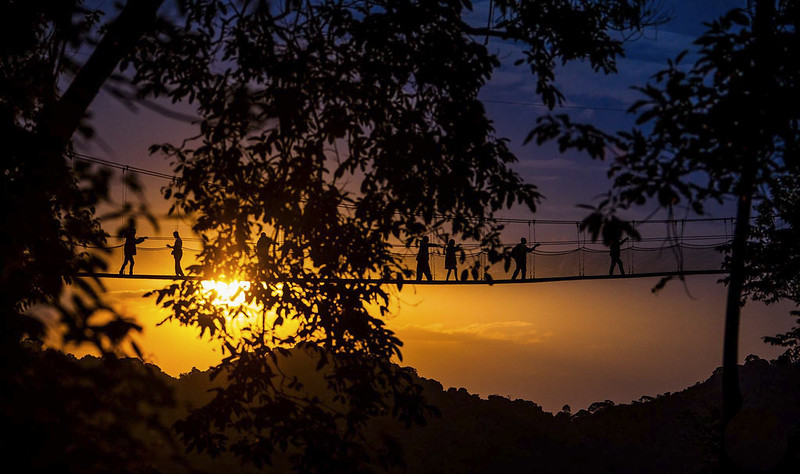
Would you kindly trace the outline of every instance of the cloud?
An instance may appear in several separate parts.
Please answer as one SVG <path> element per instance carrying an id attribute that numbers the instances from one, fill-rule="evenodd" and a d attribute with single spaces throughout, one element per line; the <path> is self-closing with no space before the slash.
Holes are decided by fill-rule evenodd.
<path id="1" fill-rule="evenodd" d="M 149 291 L 152 291 L 152 289 L 144 289 L 128 290 L 116 290 L 108 291 L 104 294 L 108 295 L 112 295 L 118 298 L 125 299 L 143 299 L 143 295 Z"/>
<path id="2" fill-rule="evenodd" d="M 509 71 L 504 71 L 500 70 L 493 73 L 492 77 L 490 82 L 491 86 L 496 87 L 512 85 L 517 84 L 524 82 L 527 76 L 530 76 L 530 74 L 526 75 L 520 73 Z"/>
<path id="3" fill-rule="evenodd" d="M 472 343 L 479 341 L 505 342 L 524 345 L 538 344 L 544 342 L 553 335 L 548 332 L 544 333 L 536 329 L 532 323 L 524 321 L 502 321 L 489 323 L 475 323 L 460 327 L 445 327 L 440 323 L 422 326 L 416 325 L 410 325 L 397 328 L 398 333 L 402 333 L 405 340 L 412 340 L 429 342 Z"/>
<path id="4" fill-rule="evenodd" d="M 520 161 L 514 164 L 514 168 L 524 168 L 538 170 L 572 170 L 584 166 L 583 162 L 579 165 L 575 160 L 564 158 L 562 154 L 562 157 L 554 158 L 547 158 L 543 159 L 539 158 L 521 158 Z"/>
<path id="5" fill-rule="evenodd" d="M 664 65 L 664 58 L 671 58 L 676 56 L 682 51 L 686 49 L 698 49 L 692 43 L 696 39 L 696 35 L 677 32 L 662 28 L 658 28 L 648 32 L 639 40 L 628 44 L 628 48 L 626 54 L 627 58 Z"/>
<path id="6" fill-rule="evenodd" d="M 557 182 L 562 180 L 563 178 L 562 176 L 550 175 L 543 175 L 539 176 L 535 176 L 535 180 L 537 183 L 548 182 Z"/>

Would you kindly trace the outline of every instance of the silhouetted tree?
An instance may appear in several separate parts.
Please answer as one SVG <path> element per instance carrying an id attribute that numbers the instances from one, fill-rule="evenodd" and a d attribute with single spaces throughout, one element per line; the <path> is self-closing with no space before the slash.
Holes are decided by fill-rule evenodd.
<path id="1" fill-rule="evenodd" d="M 242 280 L 258 274 L 245 242 L 264 230 L 271 236 L 273 263 L 261 266 L 265 282 L 243 290 L 246 302 L 260 312 L 241 334 L 230 334 L 230 315 L 254 311 L 199 302 L 197 282 L 181 282 L 159 292 L 159 300 L 174 309 L 173 319 L 198 327 L 223 343 L 229 355 L 220 367 L 232 383 L 210 406 L 196 411 L 178 428 L 192 447 L 216 453 L 230 446 L 253 463 L 268 463 L 272 450 L 283 446 L 265 440 L 286 439 L 306 453 L 297 468 L 324 469 L 356 461 L 363 466 L 372 461 L 364 452 L 356 458 L 353 444 L 365 419 L 387 411 L 406 421 L 421 421 L 425 411 L 417 389 L 391 362 L 401 344 L 380 318 L 389 312 L 393 294 L 377 285 L 345 283 L 338 279 L 383 276 L 401 280 L 409 275 L 399 258 L 390 252 L 390 239 L 410 244 L 423 234 L 449 225 L 451 234 L 481 242 L 494 262 L 501 258 L 494 211 L 517 202 L 533 209 L 539 195 L 506 166 L 515 159 L 495 132 L 476 96 L 500 62 L 480 42 L 485 35 L 521 41 L 527 50 L 519 61 L 530 65 L 538 80 L 539 95 L 552 107 L 562 98 L 552 82 L 555 60 L 587 59 L 595 69 L 611 72 L 623 41 L 612 37 L 609 30 L 637 25 L 643 13 L 642 2 L 498 2 L 498 18 L 487 27 L 474 27 L 464 21 L 464 1 L 394 1 L 360 2 L 299 2 L 296 8 L 279 11 L 256 1 L 223 11 L 224 3 L 208 2 L 188 13 L 191 31 L 182 32 L 192 40 L 170 48 L 149 48 L 149 55 L 133 59 L 139 89 L 164 91 L 174 99 L 195 99 L 203 119 L 199 139 L 178 146 L 164 145 L 159 150 L 173 158 L 181 178 L 171 192 L 185 212 L 199 216 L 195 231 L 210 236 L 193 272 Z M 278 348 L 301 344 L 316 355 L 329 374 L 327 388 L 339 404 L 332 408 L 312 396 L 280 390 L 281 375 L 267 362 Z M 191 64 L 172 58 L 187 48 L 197 53 Z M 233 430 L 236 441 L 220 435 Z M 317 429 L 300 429 L 311 422 Z"/>
<path id="2" fill-rule="evenodd" d="M 794 302 L 796 306 L 800 304 L 800 172 L 796 171 L 791 175 L 780 177 L 770 184 L 768 198 L 758 206 L 758 212 L 753 229 L 753 238 L 749 243 L 749 252 L 746 268 L 748 273 L 744 288 L 752 298 L 770 304 L 785 300 Z M 787 348 L 785 355 L 793 362 L 800 362 L 800 318 L 795 326 L 785 333 L 764 338 L 766 342 Z M 790 313 L 796 317 L 800 317 L 800 311 L 794 310 Z"/>
<path id="3" fill-rule="evenodd" d="M 108 201 L 109 171 L 76 163 L 70 168 L 69 152 L 73 136 L 77 131 L 88 136 L 92 133 L 82 122 L 89 104 L 124 55 L 130 53 L 142 30 L 154 21 L 158 1 L 134 1 L 110 24 L 94 55 L 82 67 L 69 58 L 65 49 L 82 47 L 96 30 L 102 12 L 83 9 L 81 2 L 11 1 L 2 4 L 3 29 L 1 67 L 3 80 L 0 84 L 0 120 L 4 139 L 2 167 L 3 232 L 0 236 L 0 309 L 4 313 L 2 337 L 15 342 L 26 335 L 37 339 L 42 331 L 40 321 L 25 311 L 33 306 L 45 302 L 54 305 L 61 314 L 60 322 L 68 326 L 67 342 L 88 342 L 107 350 L 135 325 L 116 317 L 114 334 L 87 319 L 98 306 L 97 286 L 82 280 L 73 289 L 83 303 L 63 304 L 57 298 L 76 272 L 105 268 L 103 262 L 86 254 L 86 247 L 103 247 L 106 237 L 94 212 L 97 206 Z M 69 86 L 61 93 L 63 83 Z"/>
<path id="4" fill-rule="evenodd" d="M 591 127 L 571 123 L 567 117 L 548 117 L 530 135 L 539 142 L 557 137 L 562 148 L 575 147 L 588 150 L 593 157 L 605 157 L 607 144 L 619 149 L 610 172 L 614 179 L 614 190 L 595 215 L 612 215 L 616 209 L 642 204 L 652 199 L 671 213 L 680 204 L 702 215 L 706 201 L 722 203 L 732 197 L 737 205 L 737 224 L 726 267 L 729 271 L 723 362 L 724 422 L 728 421 L 738 412 L 741 402 L 737 368 L 740 309 L 746 293 L 768 302 L 788 296 L 797 303 L 797 240 L 787 241 L 796 235 L 796 209 L 786 209 L 786 199 L 796 202 L 798 166 L 798 81 L 800 77 L 800 13 L 796 2 L 773 0 L 756 1 L 755 12 L 736 9 L 709 25 L 709 30 L 694 43 L 701 48 L 699 57 L 690 69 L 681 65 L 685 52 L 655 77 L 656 84 L 640 88 L 646 97 L 631 108 L 638 113 L 637 125 L 649 125 L 646 130 L 638 129 L 612 136 Z M 782 263 L 771 268 L 768 263 L 776 251 L 787 252 Z M 751 210 L 755 202 L 759 212 L 756 234 L 751 230 Z M 759 239 L 749 247 L 748 239 Z M 775 216 L 783 223 L 774 226 Z M 604 219 L 595 217 L 599 227 Z"/>
<path id="5" fill-rule="evenodd" d="M 97 37 L 101 12 L 83 8 L 80 1 L 11 1 L 0 2 L 0 134 L 3 138 L 0 178 L 0 228 L 0 414 L 2 452 L 13 457 L 18 471 L 56 471 L 109 472 L 124 466 L 132 472 L 152 471 L 145 439 L 165 439 L 156 412 L 170 402 L 169 392 L 146 371 L 121 371 L 120 343 L 140 327 L 102 302 L 100 282 L 75 278 L 76 272 L 106 269 L 104 261 L 87 253 L 86 247 L 104 247 L 106 238 L 94 209 L 108 201 L 109 171 L 76 163 L 71 168 L 68 154 L 74 134 L 91 135 L 83 120 L 89 104 L 124 56 L 129 54 L 143 30 L 152 25 L 159 0 L 130 2 L 108 26 L 102 40 Z M 40 348 L 48 327 L 52 328 L 49 344 L 84 345 L 104 355 L 101 363 L 84 365 L 61 353 Z M 98 39 L 93 56 L 83 65 L 75 63 L 67 51 L 87 46 L 89 38 Z"/>
<path id="6" fill-rule="evenodd" d="M 44 304 L 54 308 L 64 343 L 90 343 L 103 353 L 109 368 L 129 333 L 140 328 L 104 303 L 100 282 L 73 278 L 77 272 L 103 270 L 106 263 L 83 249 L 104 246 L 105 236 L 94 210 L 108 202 L 109 173 L 67 161 L 75 132 L 91 137 L 86 110 L 102 86 L 132 106 L 157 98 L 194 103 L 200 117 L 199 136 L 180 145 L 159 147 L 174 160 L 180 179 L 166 197 L 198 217 L 194 230 L 208 237 L 199 264 L 190 271 L 210 278 L 254 280 L 244 291 L 247 306 L 216 305 L 192 280 L 159 291 L 159 301 L 174 310 L 172 317 L 221 342 L 227 357 L 217 369 L 228 380 L 208 406 L 198 409 L 176 427 L 190 447 L 215 454 L 228 449 L 256 465 L 267 464 L 274 449 L 295 451 L 294 465 L 301 470 L 357 470 L 383 461 L 359 443 L 359 429 L 368 417 L 387 413 L 407 423 L 421 422 L 429 410 L 412 378 L 390 362 L 402 343 L 383 324 L 393 293 L 375 285 L 311 281 L 381 274 L 401 279 L 409 274 L 389 251 L 388 239 L 407 242 L 447 224 L 464 239 L 480 240 L 494 262 L 501 258 L 493 212 L 516 203 L 534 208 L 540 194 L 507 167 L 515 158 L 496 134 L 476 96 L 500 61 L 480 43 L 490 36 L 524 44 L 519 63 L 529 65 L 537 80 L 537 94 L 551 107 L 562 100 L 553 78 L 556 61 L 587 60 L 596 71 L 613 72 L 625 38 L 614 31 L 636 32 L 651 16 L 647 0 L 525 2 L 498 0 L 488 26 L 471 26 L 464 19 L 468 1 L 290 1 L 280 6 L 265 1 L 177 0 L 159 17 L 162 0 L 129 0 L 103 30 L 98 30 L 101 12 L 86 10 L 80 1 L 6 1 L 1 5 L 2 31 L 0 122 L 6 140 L 2 164 L 3 232 L 0 243 L 3 360 L 34 365 L 3 365 L 2 384 L 10 407 L 33 388 L 47 365 L 35 365 L 23 339 L 42 340 L 44 327 L 31 307 Z M 314 356 L 326 382 L 324 393 L 303 390 L 277 366 L 277 356 L 293 345 Z M 270 235 L 272 262 L 255 263 L 246 241 L 262 230 Z M 75 371 L 69 378 L 106 394 L 99 374 Z M 139 404 L 113 408 L 114 416 L 137 418 Z M 133 449 L 115 454 L 119 466 L 141 454 Z M 115 423 L 104 440 L 128 438 Z M 84 65 L 73 62 L 70 49 L 90 55 Z M 76 433 L 87 426 L 78 417 L 72 421 Z M 64 395 L 63 408 L 82 395 Z M 16 375 L 27 367 L 31 382 Z M 33 420 L 25 434 L 41 429 Z"/>

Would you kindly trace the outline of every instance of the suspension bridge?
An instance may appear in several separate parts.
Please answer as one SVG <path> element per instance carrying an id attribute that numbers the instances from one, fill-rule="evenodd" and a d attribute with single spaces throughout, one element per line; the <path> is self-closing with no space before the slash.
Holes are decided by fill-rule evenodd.
<path id="1" fill-rule="evenodd" d="M 464 260 L 459 262 L 455 278 L 447 281 L 443 249 L 445 242 L 431 241 L 443 247 L 431 249 L 430 258 L 432 280 L 388 280 L 380 278 L 333 280 L 294 279 L 286 278 L 283 282 L 324 283 L 357 283 L 427 285 L 466 285 L 511 284 L 545 282 L 722 274 L 723 253 L 719 250 L 731 241 L 735 222 L 734 218 L 705 218 L 631 221 L 641 236 L 640 240 L 628 240 L 620 249 L 626 275 L 608 272 L 611 261 L 608 248 L 601 243 L 592 241 L 591 236 L 580 228 L 580 222 L 572 220 L 543 220 L 499 217 L 498 222 L 505 225 L 503 245 L 512 248 L 523 237 L 531 244 L 539 244 L 527 257 L 526 276 L 516 280 L 508 279 L 514 269 L 513 261 L 507 272 L 503 261 L 492 264 L 477 243 L 459 243 L 459 255 L 463 250 Z M 200 276 L 173 276 L 173 263 L 168 246 L 174 239 L 170 236 L 149 236 L 148 240 L 137 246 L 135 274 L 102 273 L 80 274 L 88 277 L 163 280 L 204 279 Z M 149 179 L 172 180 L 174 176 L 156 171 L 133 167 L 76 153 L 72 159 L 86 161 L 121 170 L 125 173 L 136 173 Z M 122 237 L 110 237 L 104 257 L 112 271 L 123 262 Z M 183 268 L 193 264 L 195 255 L 202 250 L 202 239 L 183 234 L 184 250 Z M 405 268 L 414 270 L 417 247 L 392 246 L 392 253 L 401 259 Z M 460 280 L 462 270 L 480 268 L 479 273 Z M 184 222 L 184 234 L 188 234 L 189 223 Z M 176 231 L 180 228 L 181 220 L 176 220 Z M 138 236 L 148 235 L 140 229 Z"/>
<path id="2" fill-rule="evenodd" d="M 662 220 L 633 223 L 643 237 L 637 241 L 630 240 L 621 246 L 621 258 L 625 271 L 624 275 L 609 272 L 611 261 L 607 247 L 591 240 L 575 221 L 541 221 L 507 222 L 507 233 L 527 238 L 530 233 L 530 242 L 539 244 L 527 257 L 526 275 L 516 280 L 508 279 L 515 267 L 512 263 L 507 272 L 503 261 L 492 264 L 477 244 L 465 243 L 460 244 L 459 252 L 464 251 L 464 262 L 460 261 L 454 278 L 446 279 L 443 248 L 431 248 L 430 257 L 432 280 L 390 280 L 379 278 L 369 278 L 334 280 L 284 278 L 282 282 L 307 283 L 350 283 L 432 285 L 462 285 L 503 284 L 612 279 L 722 274 L 723 253 L 719 249 L 730 242 L 734 222 L 730 219 L 690 219 L 684 220 Z M 137 246 L 135 274 L 99 273 L 78 275 L 105 278 L 122 278 L 162 280 L 205 279 L 200 276 L 172 276 L 173 260 L 167 245 L 172 243 L 173 237 L 152 236 Z M 123 261 L 123 238 L 111 237 L 105 258 L 112 270 Z M 201 251 L 202 239 L 184 236 L 184 268 L 194 262 L 194 256 Z M 402 261 L 404 267 L 414 270 L 417 248 L 395 245 L 391 252 Z M 460 279 L 462 270 L 471 270 L 476 264 L 481 271 L 465 280 Z M 503 243 L 508 249 L 519 243 L 512 241 Z M 445 242 L 436 242 L 443 247 Z"/>

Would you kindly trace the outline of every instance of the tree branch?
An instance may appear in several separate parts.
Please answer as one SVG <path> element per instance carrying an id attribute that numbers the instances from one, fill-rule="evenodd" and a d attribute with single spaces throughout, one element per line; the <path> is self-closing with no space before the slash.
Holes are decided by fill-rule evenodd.
<path id="1" fill-rule="evenodd" d="M 155 21 L 157 11 L 164 0 L 129 0 L 118 17 L 112 24 L 88 60 L 80 70 L 65 93 L 42 118 L 38 134 L 60 149 L 72 136 L 78 127 L 88 108 L 102 86 L 108 79 L 121 60 L 132 51 L 140 37 Z"/>

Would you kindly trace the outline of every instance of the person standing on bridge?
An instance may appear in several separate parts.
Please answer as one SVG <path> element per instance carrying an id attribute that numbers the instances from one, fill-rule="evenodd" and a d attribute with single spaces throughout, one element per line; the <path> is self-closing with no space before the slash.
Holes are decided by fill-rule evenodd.
<path id="1" fill-rule="evenodd" d="M 621 241 L 617 238 L 614 238 L 609 245 L 609 253 L 611 260 L 611 265 L 609 271 L 609 275 L 613 275 L 613 272 L 616 265 L 618 265 L 621 275 L 625 275 L 623 264 L 621 257 L 621 245 L 625 243 L 628 239 L 627 237 Z"/>
<path id="2" fill-rule="evenodd" d="M 519 274 L 522 280 L 526 280 L 527 270 L 527 254 L 532 252 L 541 244 L 535 243 L 530 249 L 527 245 L 527 240 L 522 237 L 520 243 L 515 246 L 511 251 L 511 256 L 514 260 L 516 267 L 511 279 L 515 280 Z"/>
<path id="3" fill-rule="evenodd" d="M 182 240 L 179 235 L 178 231 L 174 231 L 173 235 L 175 239 L 174 245 L 166 244 L 167 247 L 172 249 L 171 253 L 174 257 L 175 271 L 175 276 L 184 276 L 181 266 L 182 252 Z"/>
<path id="4" fill-rule="evenodd" d="M 454 280 L 458 280 L 457 268 L 456 249 L 455 243 L 454 239 L 450 239 L 445 249 L 445 268 L 447 271 L 446 281 L 448 281 L 452 271 L 455 276 Z"/>
<path id="5" fill-rule="evenodd" d="M 258 261 L 259 266 L 263 269 L 266 264 L 269 252 L 269 240 L 265 232 L 261 232 L 255 248 L 256 254 Z"/>
<path id="6" fill-rule="evenodd" d="M 129 275 L 133 275 L 134 261 L 134 255 L 136 255 L 136 245 L 143 242 L 149 237 L 136 238 L 136 231 L 133 220 L 131 218 L 128 223 L 128 227 L 124 230 L 123 235 L 125 236 L 124 251 L 124 260 L 122 266 L 119 271 L 119 274 L 122 275 L 127 263 L 130 263 L 129 271 Z"/>
<path id="7" fill-rule="evenodd" d="M 417 262 L 416 279 L 417 281 L 421 281 L 424 275 L 429 281 L 433 280 L 430 267 L 429 258 L 429 247 L 441 247 L 439 244 L 430 244 L 428 236 L 423 236 L 419 244 L 419 249 L 416 258 Z"/>

